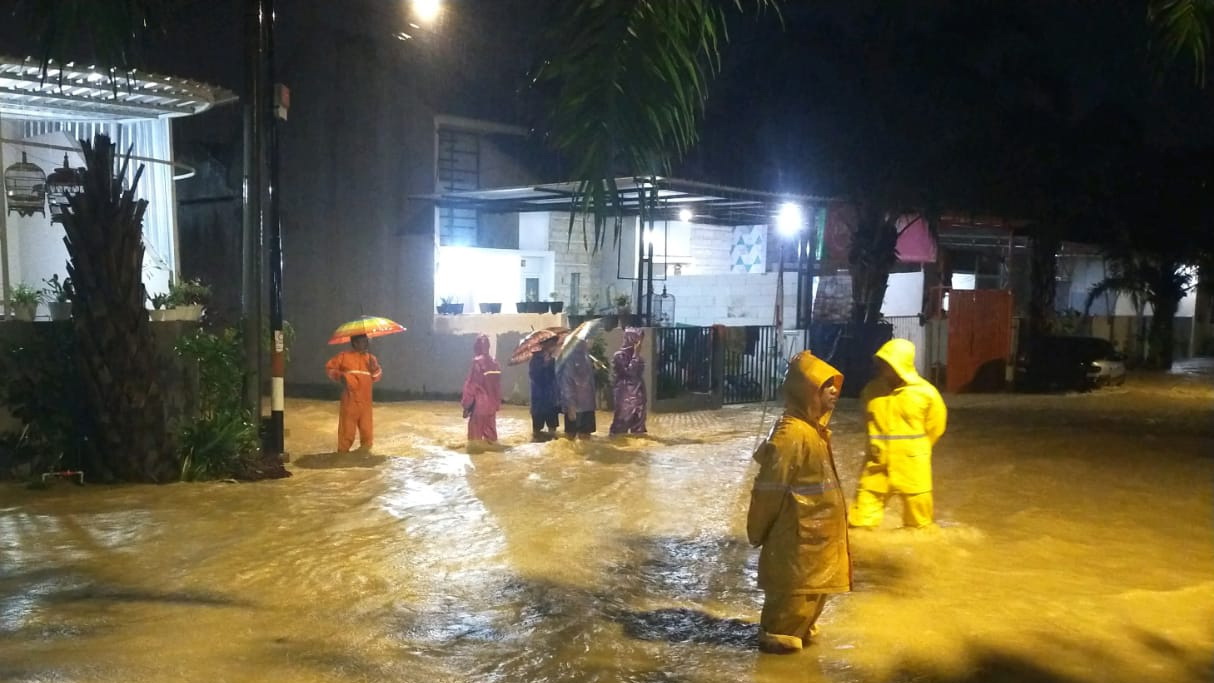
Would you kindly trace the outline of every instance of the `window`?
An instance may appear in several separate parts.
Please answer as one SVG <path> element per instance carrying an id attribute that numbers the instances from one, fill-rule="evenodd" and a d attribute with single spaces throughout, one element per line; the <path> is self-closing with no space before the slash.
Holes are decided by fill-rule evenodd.
<path id="1" fill-rule="evenodd" d="M 480 140 L 476 133 L 440 128 L 437 135 L 437 175 L 439 190 L 443 192 L 470 191 L 480 189 Z M 439 207 L 439 230 L 440 244 L 444 246 L 477 246 L 478 213 L 475 209 Z"/>

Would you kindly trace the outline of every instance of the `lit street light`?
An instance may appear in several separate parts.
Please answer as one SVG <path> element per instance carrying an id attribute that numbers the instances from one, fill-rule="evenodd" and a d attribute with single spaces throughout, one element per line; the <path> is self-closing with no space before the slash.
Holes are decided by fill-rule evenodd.
<path id="1" fill-rule="evenodd" d="M 426 24 L 431 24 L 435 22 L 441 12 L 442 6 L 441 0 L 411 0 L 412 12 L 419 21 Z"/>
<path id="2" fill-rule="evenodd" d="M 786 202 L 782 204 L 776 217 L 777 228 L 781 236 L 788 238 L 796 236 L 802 229 L 804 225 L 804 218 L 802 209 L 800 205 L 792 202 Z"/>

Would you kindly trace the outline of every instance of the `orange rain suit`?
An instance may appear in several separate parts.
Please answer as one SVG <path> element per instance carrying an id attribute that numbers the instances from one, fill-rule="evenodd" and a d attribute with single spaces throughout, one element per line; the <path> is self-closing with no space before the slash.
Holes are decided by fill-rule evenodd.
<path id="1" fill-rule="evenodd" d="M 338 432 L 338 453 L 351 451 L 357 431 L 360 447 L 365 450 L 371 448 L 373 441 L 372 414 L 372 384 L 382 378 L 382 369 L 376 357 L 368 352 L 346 350 L 333 357 L 326 363 L 326 373 L 332 381 L 343 382 L 344 388 L 341 396 Z"/>

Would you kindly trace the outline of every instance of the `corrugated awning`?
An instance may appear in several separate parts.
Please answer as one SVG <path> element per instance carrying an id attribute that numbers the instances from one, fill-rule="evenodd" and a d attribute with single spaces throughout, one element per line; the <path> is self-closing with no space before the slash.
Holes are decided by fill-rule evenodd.
<path id="1" fill-rule="evenodd" d="M 44 119 L 124 120 L 189 116 L 237 99 L 230 91 L 195 81 L 133 70 L 128 72 L 108 72 L 70 62 L 62 65 L 51 62 L 44 77 L 40 61 L 32 58 L 18 59 L 0 56 L 0 115 L 13 118 Z"/>
<path id="2" fill-rule="evenodd" d="M 728 225 L 758 225 L 771 223 L 783 204 L 793 202 L 805 205 L 824 204 L 836 201 L 829 198 L 806 195 L 771 193 L 717 185 L 681 179 L 657 177 L 653 178 L 619 178 L 615 180 L 623 201 L 612 213 L 621 216 L 635 216 L 641 214 L 642 200 L 656 191 L 657 197 L 656 220 L 675 220 L 682 209 L 690 209 L 697 223 Z M 438 207 L 468 209 L 494 213 L 567 212 L 576 208 L 579 202 L 577 181 L 548 184 L 422 195 L 412 198 L 434 201 Z"/>

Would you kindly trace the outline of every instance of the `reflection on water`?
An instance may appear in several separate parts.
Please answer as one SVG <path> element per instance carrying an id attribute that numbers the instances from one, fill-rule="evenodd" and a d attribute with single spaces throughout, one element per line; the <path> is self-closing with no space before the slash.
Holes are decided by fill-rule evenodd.
<path id="1" fill-rule="evenodd" d="M 898 510 L 891 510 L 882 530 L 853 533 L 857 592 L 829 601 L 818 641 L 802 655 L 778 657 L 757 654 L 756 554 L 744 541 L 744 522 L 759 407 L 651 417 L 652 437 L 532 444 L 526 411 L 507 407 L 499 420 L 502 448 L 467 447 L 457 409 L 438 402 L 379 406 L 376 453 L 332 454 L 335 405 L 293 401 L 287 408 L 295 478 L 261 483 L 134 487 L 54 486 L 48 491 L 0 488 L 0 676 L 7 681 L 932 681 L 1202 681 L 1214 674 L 1214 543 L 1210 482 L 1214 467 L 1210 373 L 1182 372 L 1095 395 L 952 397 L 952 427 L 935 458 L 940 527 L 923 531 L 897 530 Z M 852 490 L 862 448 L 856 405 L 844 403 L 835 418 L 836 451 L 846 488 Z"/>

